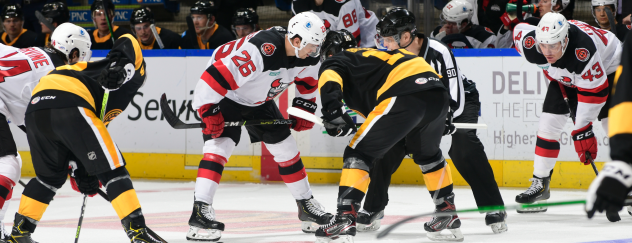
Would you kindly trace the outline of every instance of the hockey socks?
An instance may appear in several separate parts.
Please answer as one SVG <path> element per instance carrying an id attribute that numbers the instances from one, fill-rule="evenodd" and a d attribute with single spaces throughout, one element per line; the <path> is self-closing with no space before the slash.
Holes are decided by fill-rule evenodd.
<path id="1" fill-rule="evenodd" d="M 361 202 L 367 191 L 370 181 L 369 175 L 368 171 L 361 169 L 343 168 L 340 182 L 339 186 L 338 205 L 338 210 L 348 211 L 352 210 L 351 202 Z M 359 211 L 359 206 L 354 209 Z"/>
<path id="2" fill-rule="evenodd" d="M 434 198 L 441 198 L 447 196 L 451 194 L 453 189 L 453 182 L 450 169 L 447 163 L 441 154 L 437 154 L 439 155 L 437 159 L 429 160 L 433 162 L 427 163 L 423 163 L 419 165 L 422 171 L 425 184 L 430 194 Z M 436 196 L 435 193 L 439 193 Z"/>
<path id="3" fill-rule="evenodd" d="M 212 205 L 214 195 L 219 185 L 223 172 L 224 166 L 227 162 L 226 158 L 222 156 L 216 154 L 210 153 L 205 153 L 203 158 L 200 162 L 196 181 L 195 190 L 195 200 L 204 202 Z"/>
<path id="4" fill-rule="evenodd" d="M 58 188 L 46 183 L 42 181 L 38 178 L 32 178 L 29 182 L 25 188 L 22 195 L 18 212 L 21 215 L 29 218 L 37 222 L 40 221 L 49 204 L 52 200 L 55 195 Z"/>
<path id="5" fill-rule="evenodd" d="M 1 175 L 0 176 L 0 209 L 4 209 L 5 202 L 11 199 L 13 188 L 16 184 L 11 180 L 5 176 Z M 4 217 L 4 214 L 2 214 L 0 218 L 1 221 Z"/>
<path id="6" fill-rule="evenodd" d="M 550 172 L 554 167 L 558 156 L 560 151 L 560 145 L 559 141 L 545 138 L 537 136 L 536 146 L 535 150 L 534 167 L 534 175 L 541 178 L 549 176 Z"/>
<path id="7" fill-rule="evenodd" d="M 137 195 L 133 187 L 132 182 L 125 167 L 118 167 L 120 168 L 97 175 L 102 184 L 105 185 L 108 197 L 110 198 L 112 205 L 120 219 L 122 220 L 135 211 L 141 208 Z"/>
<path id="8" fill-rule="evenodd" d="M 309 184 L 307 175 L 299 153 L 294 158 L 288 161 L 284 162 L 278 163 L 279 172 L 282 179 L 289 189 L 291 193 L 296 200 L 306 199 L 311 198 L 312 192 Z"/>

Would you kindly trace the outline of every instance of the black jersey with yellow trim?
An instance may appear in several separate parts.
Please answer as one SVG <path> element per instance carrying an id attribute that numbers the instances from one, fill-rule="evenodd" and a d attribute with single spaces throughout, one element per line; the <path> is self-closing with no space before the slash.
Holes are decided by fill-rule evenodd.
<path id="1" fill-rule="evenodd" d="M 103 37 L 99 37 L 98 34 L 98 29 L 96 29 L 90 34 L 91 44 L 92 42 L 91 48 L 92 50 L 107 49 L 112 49 L 114 45 L 112 41 L 111 34 L 109 34 Z M 131 30 L 114 25 L 112 28 L 113 28 L 114 38 L 115 40 L 126 34 L 134 35 L 131 31 Z"/>
<path id="2" fill-rule="evenodd" d="M 92 62 L 80 62 L 73 65 L 66 65 L 58 67 L 47 75 L 41 78 L 39 84 L 34 88 L 31 101 L 27 108 L 27 114 L 37 110 L 73 107 L 84 107 L 90 109 L 96 114 L 100 114 L 104 97 L 105 91 L 100 84 L 96 81 L 102 70 L 106 68 L 110 61 L 107 57 L 104 59 Z M 129 34 L 125 34 L 115 41 L 114 46 L 110 52 L 118 52 L 122 55 L 131 60 L 135 70 L 133 77 L 118 89 L 109 93 L 109 97 L 107 101 L 104 122 L 106 124 L 113 119 L 125 109 L 144 82 L 146 78 L 146 65 L 139 45 L 135 38 Z"/>
<path id="3" fill-rule="evenodd" d="M 26 29 L 23 29 L 21 33 L 17 37 L 12 40 L 11 41 L 9 37 L 5 31 L 0 37 L 0 43 L 8 46 L 12 46 L 18 48 L 26 48 L 38 46 L 44 46 L 45 42 L 45 39 L 34 32 Z"/>
<path id="4" fill-rule="evenodd" d="M 164 46 L 163 50 L 164 49 L 179 49 L 181 46 L 181 36 L 172 31 L 164 28 L 156 27 L 156 30 Z M 152 42 L 145 45 L 141 42 L 140 38 L 137 38 L 138 42 L 140 43 L 141 49 L 146 50 L 152 50 L 152 49 L 156 50 L 161 49 L 158 43 L 155 38 L 152 41 Z"/>
<path id="5" fill-rule="evenodd" d="M 399 96 L 426 90 L 438 88 L 446 90 L 439 76 L 431 66 L 423 59 L 404 49 L 389 51 L 381 51 L 369 48 L 352 48 L 336 54 L 326 60 L 321 66 L 319 73 L 319 89 L 321 96 L 321 101 L 325 109 L 334 109 L 342 106 L 341 100 L 343 99 L 347 106 L 363 115 L 367 115 L 382 101 L 390 97 Z"/>
<path id="6" fill-rule="evenodd" d="M 621 59 L 621 63 L 617 70 L 615 77 L 614 86 L 611 92 L 612 98 L 612 104 L 609 111 L 609 128 L 610 156 L 612 160 L 623 161 L 632 165 L 632 122 L 630 122 L 630 114 L 632 114 L 632 35 L 628 35 L 623 44 L 623 51 Z"/>

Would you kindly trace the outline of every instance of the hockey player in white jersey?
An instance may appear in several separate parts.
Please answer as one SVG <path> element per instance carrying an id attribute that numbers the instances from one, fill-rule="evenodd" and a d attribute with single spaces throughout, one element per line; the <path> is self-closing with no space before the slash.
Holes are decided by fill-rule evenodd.
<path id="1" fill-rule="evenodd" d="M 442 25 L 435 28 L 430 37 L 438 39 L 445 43 L 451 48 L 511 48 L 512 42 L 512 32 L 501 27 L 499 30 L 492 30 L 483 26 L 473 24 L 472 19 L 474 11 L 472 4 L 464 0 L 455 0 L 450 2 L 443 8 L 441 16 L 442 21 Z"/>
<path id="2" fill-rule="evenodd" d="M 186 238 L 190 240 L 214 241 L 219 239 L 225 225 L 216 219 L 212 206 L 215 193 L 219 185 L 223 169 L 240 139 L 241 127 L 224 127 L 224 122 L 254 119 L 276 119 L 283 118 L 273 99 L 284 91 L 292 83 L 296 84 L 296 94 L 292 106 L 302 109 L 313 114 L 317 107 L 315 100 L 320 62 L 318 57 L 321 44 L 326 34 L 326 29 L 323 23 L 315 14 L 307 12 L 298 14 L 289 21 L 287 31 L 280 26 L 253 33 L 245 37 L 220 46 L 213 55 L 195 88 L 193 106 L 198 112 L 206 127 L 203 131 L 204 145 L 203 150 L 204 156 L 200 163 L 196 182 L 193 212 L 189 221 L 190 229 Z M 247 127 L 251 142 L 263 142 L 279 165 L 279 172 L 299 207 L 299 219 L 303 222 L 302 229 L 306 232 L 315 232 L 316 228 L 311 223 L 323 224 L 328 223 L 333 216 L 325 212 L 323 207 L 314 199 L 296 142 L 291 134 L 289 125 L 268 125 Z M 310 130 L 314 124 L 300 118 L 289 116 L 297 121 L 291 127 L 296 131 Z"/>
<path id="3" fill-rule="evenodd" d="M 359 43 L 359 47 L 375 47 L 373 39 L 376 33 L 376 26 L 379 21 L 374 12 L 365 9 L 359 0 L 296 0 L 292 2 L 292 10 L 294 14 L 309 11 L 315 14 L 323 20 L 326 28 L 332 31 L 345 29 L 351 33 Z"/>
<path id="4" fill-rule="evenodd" d="M 556 13 L 547 13 L 540 21 L 537 27 L 526 24 L 518 24 L 513 31 L 516 49 L 529 62 L 540 66 L 550 82 L 544 102 L 537 135 L 532 183 L 526 191 L 516 196 L 516 203 L 531 203 L 547 200 L 550 196 L 549 188 L 551 177 L 560 149 L 559 139 L 570 114 L 575 122 L 572 134 L 575 149 L 581 162 L 588 166 L 592 159 L 597 157 L 597 141 L 593 133 L 592 122 L 596 119 L 600 119 L 607 134 L 608 98 L 616 69 L 620 62 L 622 51 L 621 43 L 614 34 L 591 26 L 579 21 L 567 21 L 563 15 Z M 542 208 L 519 212 L 544 212 L 547 208 Z M 613 222 L 615 218 L 608 217 Z"/>
<path id="5" fill-rule="evenodd" d="M 56 67 L 90 59 L 91 55 L 90 48 L 91 44 L 89 36 L 84 29 L 73 24 L 67 23 L 59 26 L 51 39 L 53 48 L 35 47 L 20 49 L 0 44 L 0 66 L 2 70 L 0 74 L 0 206 L 0 242 L 5 242 L 5 233 L 1 223 L 6 213 L 13 188 L 20 178 L 22 162 L 17 150 L 8 122 L 13 123 L 25 131 L 24 118 L 27 106 L 31 98 L 32 91 L 39 82 L 40 78 L 46 75 Z"/>

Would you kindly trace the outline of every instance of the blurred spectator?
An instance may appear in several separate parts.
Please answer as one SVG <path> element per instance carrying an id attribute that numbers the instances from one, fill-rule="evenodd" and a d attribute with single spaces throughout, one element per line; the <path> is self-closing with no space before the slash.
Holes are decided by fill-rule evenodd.
<path id="1" fill-rule="evenodd" d="M 133 31 L 136 35 L 141 48 L 146 50 L 157 49 L 179 49 L 180 47 L 181 37 L 173 31 L 155 26 L 155 19 L 153 14 L 149 8 L 138 8 L 133 10 L 130 20 L 130 25 Z"/>
<path id="2" fill-rule="evenodd" d="M 41 28 L 42 30 L 39 38 L 43 38 L 45 42 L 45 46 L 49 45 L 51 35 L 55 28 L 61 24 L 69 21 L 69 11 L 65 2 L 58 2 L 48 3 L 44 5 L 41 12 L 37 11 L 35 14 L 40 22 Z"/>
<path id="3" fill-rule="evenodd" d="M 41 33 L 41 28 L 40 21 L 36 18 L 35 13 L 37 11 L 41 11 L 43 7 L 46 3 L 50 3 L 56 0 L 6 0 L 3 2 L 7 2 L 13 4 L 18 4 L 22 7 L 23 15 L 23 28 L 30 30 L 36 33 Z"/>
<path id="4" fill-rule="evenodd" d="M 23 28 L 23 14 L 21 6 L 18 4 L 10 4 L 5 6 L 2 10 L 0 18 L 1 18 L 3 23 L 3 27 L 5 31 L 2 35 L 0 39 L 2 44 L 19 48 L 26 48 L 36 46 L 43 46 L 44 42 L 43 38 L 38 38 L 38 34 L 32 31 Z"/>
<path id="5" fill-rule="evenodd" d="M 189 29 L 183 33 L 183 37 L 181 45 L 182 49 L 214 49 L 221 45 L 222 45 L 235 39 L 234 38 L 230 31 L 216 23 L 215 18 L 216 9 L 213 1 L 197 1 L 191 8 L 191 14 L 190 18 L 193 23 L 188 23 Z"/>
<path id="6" fill-rule="evenodd" d="M 311 11 L 323 20 L 327 28 L 332 31 L 345 29 L 352 33 L 355 38 L 358 42 L 358 46 L 363 47 L 375 47 L 374 37 L 376 34 L 376 26 L 379 21 L 373 12 L 363 8 L 359 0 L 339 1 L 341 0 L 294 0 L 292 6 L 293 13 L 296 14 L 307 11 Z"/>
<path id="7" fill-rule="evenodd" d="M 623 42 L 627 33 L 629 32 L 630 26 L 622 24 L 616 20 L 617 6 L 617 0 L 591 0 L 592 8 L 592 13 L 598 25 L 601 29 L 608 30 L 614 33 L 621 42 Z M 614 24 L 609 23 L 611 18 Z M 607 16 L 610 15 L 610 17 Z"/>
<path id="8" fill-rule="evenodd" d="M 622 23 L 628 25 L 632 24 L 631 18 L 632 10 L 632 1 L 626 0 L 617 0 L 619 8 L 617 10 L 617 20 Z"/>
<path id="9" fill-rule="evenodd" d="M 434 38 L 439 39 L 451 48 L 510 48 L 513 43 L 511 31 L 499 27 L 498 34 L 486 27 L 472 24 L 471 20 L 474 12 L 473 7 L 470 3 L 463 0 L 453 0 L 444 7 L 441 17 L 443 24 L 439 26 L 429 35 Z"/>
<path id="10" fill-rule="evenodd" d="M 237 38 L 242 38 L 253 32 L 260 30 L 258 23 L 259 17 L 255 11 L 251 8 L 243 8 L 237 10 L 233 18 L 232 25 L 232 29 Z"/>
<path id="11" fill-rule="evenodd" d="M 554 12 L 562 14 L 568 20 L 573 20 L 574 0 L 540 0 L 537 5 L 538 10 L 534 16 L 526 19 L 524 21 L 532 25 L 538 25 L 539 19 L 547 13 Z"/>
<path id="12" fill-rule="evenodd" d="M 130 30 L 113 24 L 115 11 L 115 6 L 111 0 L 95 0 L 91 6 L 92 19 L 96 29 L 94 31 L 90 36 L 92 43 L 91 50 L 104 49 L 111 49 L 113 46 L 113 40 L 117 39 L 124 34 L 133 34 Z M 110 35 L 112 31 L 115 36 Z M 106 11 L 107 13 L 107 19 L 106 16 Z M 111 32 L 110 31 L 110 25 L 111 27 Z"/>
<path id="13" fill-rule="evenodd" d="M 217 24 L 226 28 L 227 29 L 231 29 L 233 15 L 238 9 L 245 8 L 252 8 L 253 10 L 257 10 L 257 6 L 262 6 L 264 5 L 262 0 L 215 0 L 217 10 L 215 15 Z"/>
<path id="14" fill-rule="evenodd" d="M 501 20 L 501 16 L 506 12 L 506 6 L 509 0 L 480 0 L 477 2 L 478 8 L 477 16 L 478 18 L 478 24 L 489 28 L 493 30 L 498 30 L 504 24 Z"/>

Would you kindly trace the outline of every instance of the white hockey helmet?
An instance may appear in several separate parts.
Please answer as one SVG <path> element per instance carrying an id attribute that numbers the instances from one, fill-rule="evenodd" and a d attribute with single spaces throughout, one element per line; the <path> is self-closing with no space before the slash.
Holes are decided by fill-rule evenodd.
<path id="1" fill-rule="evenodd" d="M 617 9 L 617 0 L 591 0 L 592 8 L 592 14 L 595 19 L 596 22 L 599 23 L 595 14 L 594 8 L 598 6 L 605 6 L 612 5 L 614 8 L 613 17 L 616 17 Z"/>
<path id="2" fill-rule="evenodd" d="M 67 59 L 70 60 L 70 55 L 74 49 L 78 49 L 79 53 L 79 61 L 89 61 L 92 53 L 90 49 L 91 47 L 91 41 L 88 32 L 83 28 L 74 24 L 70 23 L 63 23 L 56 28 L 53 33 L 51 37 L 51 42 L 53 47 L 57 50 L 65 54 Z"/>
<path id="3" fill-rule="evenodd" d="M 570 0 L 551 0 L 551 11 L 554 12 L 558 13 L 562 11 L 567 8 L 570 3 Z M 558 11 L 554 11 L 554 7 L 557 5 L 558 1 L 561 2 L 561 6 L 562 8 Z"/>
<path id="4" fill-rule="evenodd" d="M 549 12 L 542 17 L 535 31 L 535 37 L 537 46 L 539 52 L 540 50 L 539 44 L 546 44 L 550 45 L 552 44 L 561 43 L 562 53 L 564 53 L 568 45 L 564 42 L 568 36 L 570 25 L 564 16 L 561 14 L 553 12 Z"/>
<path id="5" fill-rule="evenodd" d="M 454 22 L 459 24 L 466 19 L 470 22 L 472 17 L 473 17 L 474 11 L 472 4 L 464 0 L 453 0 L 444 7 L 442 11 L 441 18 L 443 21 Z"/>
<path id="6" fill-rule="evenodd" d="M 288 24 L 287 37 L 295 51 L 296 56 L 299 57 L 298 52 L 302 49 L 309 44 L 313 44 L 317 47 L 315 51 L 309 53 L 309 56 L 313 57 L 317 57 L 320 52 L 320 48 L 327 34 L 327 30 L 322 20 L 318 16 L 313 13 L 309 12 L 303 12 L 298 14 L 291 18 Z M 291 42 L 291 39 L 297 36 L 301 38 L 301 43 L 299 47 L 294 46 Z"/>

